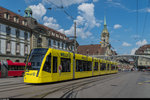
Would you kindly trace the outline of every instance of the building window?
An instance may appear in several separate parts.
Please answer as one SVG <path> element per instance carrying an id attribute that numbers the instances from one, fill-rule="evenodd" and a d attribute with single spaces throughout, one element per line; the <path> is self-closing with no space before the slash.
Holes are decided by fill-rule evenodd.
<path id="1" fill-rule="evenodd" d="M 26 41 L 28 37 L 28 33 L 26 32 L 24 32 L 24 38 Z"/>
<path id="2" fill-rule="evenodd" d="M 56 41 L 54 39 L 53 44 L 54 48 L 56 45 Z"/>
<path id="3" fill-rule="evenodd" d="M 63 36 L 60 36 L 61 39 L 63 39 Z"/>
<path id="4" fill-rule="evenodd" d="M 16 38 L 19 38 L 20 34 L 20 32 L 17 28 L 16 30 Z"/>
<path id="5" fill-rule="evenodd" d="M 4 13 L 4 18 L 9 20 L 10 16 L 9 13 Z"/>
<path id="6" fill-rule="evenodd" d="M 16 45 L 16 53 L 19 53 L 20 51 L 20 46 L 18 42 Z"/>
<path id="7" fill-rule="evenodd" d="M 22 21 L 22 25 L 23 25 L 27 26 L 27 22 L 28 21 L 24 20 Z"/>
<path id="8" fill-rule="evenodd" d="M 37 47 L 42 47 L 42 38 L 39 37 L 37 40 Z"/>
<path id="9" fill-rule="evenodd" d="M 11 41 L 7 41 L 6 44 L 6 51 L 9 52 L 10 52 L 10 47 L 11 49 L 10 42 Z"/>
<path id="10" fill-rule="evenodd" d="M 11 29 L 8 25 L 6 28 L 6 34 L 9 35 L 10 35 L 11 31 Z"/>
<path id="11" fill-rule="evenodd" d="M 56 37 L 59 38 L 59 36 L 60 35 L 56 34 Z"/>
<path id="12" fill-rule="evenodd" d="M 51 47 L 51 39 L 49 39 L 48 42 L 48 47 Z"/>
<path id="13" fill-rule="evenodd" d="M 58 42 L 58 48 L 60 48 L 60 42 Z"/>
<path id="14" fill-rule="evenodd" d="M 28 47 L 29 46 L 25 45 L 25 55 L 28 54 Z"/>
<path id="15" fill-rule="evenodd" d="M 14 18 L 14 22 L 20 23 L 19 22 L 19 18 L 15 16 Z"/>
<path id="16" fill-rule="evenodd" d="M 67 50 L 68 49 L 68 45 L 66 43 L 65 45 L 65 49 Z"/>
<path id="17" fill-rule="evenodd" d="M 0 25 L 0 32 L 1 30 L 1 23 Z"/>
<path id="18" fill-rule="evenodd" d="M 55 34 L 56 33 L 52 32 L 52 36 L 55 36 Z"/>
<path id="19" fill-rule="evenodd" d="M 64 46 L 64 43 L 62 43 L 62 50 Z"/>

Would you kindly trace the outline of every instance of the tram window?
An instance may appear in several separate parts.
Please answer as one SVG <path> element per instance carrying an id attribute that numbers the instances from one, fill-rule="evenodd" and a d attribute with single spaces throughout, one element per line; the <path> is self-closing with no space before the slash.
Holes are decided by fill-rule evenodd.
<path id="1" fill-rule="evenodd" d="M 101 70 L 106 70 L 106 63 L 101 63 L 100 71 Z"/>
<path id="2" fill-rule="evenodd" d="M 71 60 L 67 58 L 61 58 L 61 59 L 62 72 L 70 72 L 70 70 Z"/>
<path id="3" fill-rule="evenodd" d="M 53 57 L 53 73 L 57 73 L 57 57 Z"/>
<path id="4" fill-rule="evenodd" d="M 98 69 L 98 62 L 95 62 L 94 70 L 97 71 Z"/>
<path id="5" fill-rule="evenodd" d="M 110 68 L 110 64 L 107 64 L 107 70 L 111 69 Z"/>
<path id="6" fill-rule="evenodd" d="M 115 70 L 115 65 L 111 65 L 111 70 Z"/>
<path id="7" fill-rule="evenodd" d="M 118 70 L 118 66 L 116 66 L 116 70 Z"/>
<path id="8" fill-rule="evenodd" d="M 83 61 L 83 71 L 87 71 L 87 62 L 85 61 Z"/>
<path id="9" fill-rule="evenodd" d="M 51 55 L 50 55 L 48 56 L 47 56 L 43 69 L 44 71 L 52 73 L 51 72 Z"/>
<path id="10" fill-rule="evenodd" d="M 83 61 L 79 60 L 76 60 L 76 72 L 83 71 Z"/>
<path id="11" fill-rule="evenodd" d="M 88 61 L 83 61 L 83 71 L 91 71 L 92 67 L 92 62 Z"/>
<path id="12" fill-rule="evenodd" d="M 87 71 L 91 71 L 92 69 L 92 62 L 88 61 L 87 64 Z"/>

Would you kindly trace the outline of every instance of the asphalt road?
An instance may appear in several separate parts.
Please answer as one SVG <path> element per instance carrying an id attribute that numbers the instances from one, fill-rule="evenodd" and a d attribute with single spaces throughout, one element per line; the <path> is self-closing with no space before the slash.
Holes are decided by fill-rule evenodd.
<path id="1" fill-rule="evenodd" d="M 76 98 L 150 98 L 150 72 L 125 72 L 128 74 L 120 75 L 121 76 L 113 79 L 114 80 L 109 80 L 105 82 L 97 84 L 94 86 L 91 85 L 92 87 L 89 86 L 89 88 L 82 89 L 76 93 Z"/>
<path id="2" fill-rule="evenodd" d="M 9 78 L 1 78 L 0 81 L 0 98 L 150 98 L 150 72 L 139 72 L 136 71 L 132 72 L 120 72 L 117 74 L 107 75 L 94 77 L 82 79 L 71 81 L 55 83 L 42 85 L 35 85 L 27 84 L 23 83 L 23 77 Z"/>

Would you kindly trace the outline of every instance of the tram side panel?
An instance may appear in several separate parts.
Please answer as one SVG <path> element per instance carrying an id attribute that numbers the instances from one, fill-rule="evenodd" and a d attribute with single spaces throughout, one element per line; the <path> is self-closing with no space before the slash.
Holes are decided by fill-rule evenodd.
<path id="1" fill-rule="evenodd" d="M 41 75 L 40 75 L 42 79 L 42 82 L 54 82 L 59 81 L 68 80 L 73 78 L 73 54 L 68 52 L 58 50 L 54 49 L 52 49 L 51 52 L 51 71 L 49 75 L 47 72 L 43 71 L 41 71 Z M 43 69 L 44 71 L 44 68 Z"/>
<path id="2" fill-rule="evenodd" d="M 58 68 L 57 74 L 54 74 L 53 72 L 53 80 L 57 80 L 58 79 L 58 81 L 67 80 L 73 79 L 73 53 L 62 51 L 61 50 L 58 56 L 58 64 L 57 62 L 58 66 L 57 64 Z M 57 76 L 57 79 L 56 78 Z"/>

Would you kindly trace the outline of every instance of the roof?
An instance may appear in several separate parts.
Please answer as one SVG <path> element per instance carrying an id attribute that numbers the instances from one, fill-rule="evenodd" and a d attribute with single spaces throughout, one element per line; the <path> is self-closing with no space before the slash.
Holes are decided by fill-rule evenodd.
<path id="1" fill-rule="evenodd" d="M 15 23 L 17 22 L 14 22 L 14 18 L 15 16 L 19 18 L 19 23 L 16 23 L 22 25 L 23 27 L 24 25 L 23 26 L 22 21 L 26 20 L 26 18 L 21 16 L 20 15 L 13 12 L 5 8 L 1 7 L 0 8 L 0 18 L 4 19 L 5 21 L 6 19 L 4 17 L 4 13 L 8 13 L 10 16 L 9 20 L 8 18 L 7 20 Z M 64 34 L 58 31 L 48 27 L 39 23 L 38 22 L 38 26 L 43 28 L 47 30 L 47 31 L 51 31 L 55 33 L 60 35 L 61 36 L 65 37 L 67 41 L 68 40 L 70 39 L 68 38 L 66 38 L 68 37 Z M 26 8 L 26 10 L 30 10 L 32 8 Z M 28 27 L 28 24 L 27 27 L 29 28 L 31 27 Z M 55 35 L 55 37 L 56 37 L 56 36 Z M 59 37 L 59 39 L 60 39 L 60 38 Z"/>
<path id="2" fill-rule="evenodd" d="M 146 44 L 148 45 L 144 45 L 140 47 L 140 48 L 136 50 L 135 54 L 138 55 L 144 55 L 147 54 L 143 52 L 146 51 L 148 48 L 150 52 L 150 44 Z"/>
<path id="3" fill-rule="evenodd" d="M 22 22 L 20 21 L 27 20 L 25 18 L 7 9 L 6 8 L 0 7 L 0 18 L 3 18 L 4 20 L 4 13 L 6 13 L 10 14 L 10 18 L 9 21 L 14 22 L 14 19 L 12 18 L 17 17 L 19 18 L 19 23 L 17 23 L 22 25 Z"/>
<path id="4" fill-rule="evenodd" d="M 77 53 L 85 55 L 89 54 L 87 55 L 98 55 L 96 54 L 101 55 L 105 55 L 106 48 L 100 46 L 102 45 L 98 44 L 95 44 L 93 45 L 84 45 L 78 46 L 77 51 Z"/>

